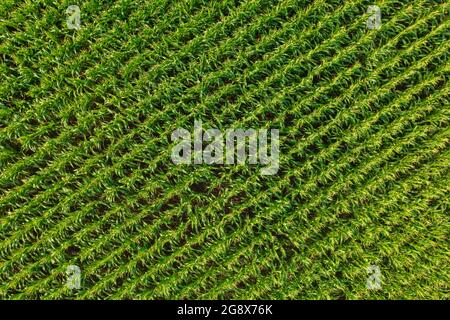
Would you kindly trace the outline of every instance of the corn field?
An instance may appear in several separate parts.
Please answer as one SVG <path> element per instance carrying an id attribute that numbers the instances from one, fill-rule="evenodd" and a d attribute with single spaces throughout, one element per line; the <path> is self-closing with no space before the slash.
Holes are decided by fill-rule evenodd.
<path id="1" fill-rule="evenodd" d="M 440 299 L 449 299 L 450 115 L 449 100 L 450 4 L 446 1 L 407 0 L 347 1 L 323 0 L 232 0 L 214 1 L 192 0 L 2 0 L 0 7 L 0 299 Z M 203 128 L 279 129 L 279 168 L 275 174 L 261 175 L 261 163 L 211 164 L 204 163 L 176 164 L 170 158 L 175 143 L 170 136 L 178 127 L 194 132 L 194 121 L 201 121 Z M 381 23 L 373 27 L 369 5 L 379 8 Z M 79 277 L 74 286 L 67 283 L 74 273 Z M 65 10 L 76 5 L 75 14 Z"/>

